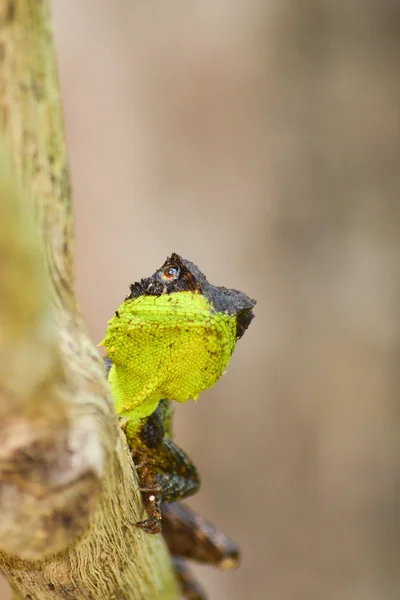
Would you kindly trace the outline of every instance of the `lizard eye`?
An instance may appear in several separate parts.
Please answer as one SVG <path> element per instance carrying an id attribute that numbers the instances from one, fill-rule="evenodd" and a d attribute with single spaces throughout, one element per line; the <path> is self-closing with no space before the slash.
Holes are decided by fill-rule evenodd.
<path id="1" fill-rule="evenodd" d="M 170 266 L 165 268 L 162 272 L 162 278 L 165 280 L 171 281 L 176 280 L 178 279 L 180 274 L 180 270 L 178 267 L 174 266 Z"/>

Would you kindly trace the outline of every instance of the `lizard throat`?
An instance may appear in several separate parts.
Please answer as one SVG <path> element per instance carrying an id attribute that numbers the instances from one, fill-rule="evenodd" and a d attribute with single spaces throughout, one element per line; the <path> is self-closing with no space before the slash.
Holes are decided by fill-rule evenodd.
<path id="1" fill-rule="evenodd" d="M 191 292 L 182 292 L 169 295 L 141 297 L 125 301 L 111 320 L 103 343 L 107 348 L 107 353 L 113 364 L 109 374 L 109 378 L 118 414 L 134 420 L 139 420 L 153 413 L 163 398 L 185 402 L 191 398 L 196 398 L 204 390 L 214 385 L 227 367 L 236 343 L 236 319 L 232 315 L 216 312 L 205 296 Z"/>

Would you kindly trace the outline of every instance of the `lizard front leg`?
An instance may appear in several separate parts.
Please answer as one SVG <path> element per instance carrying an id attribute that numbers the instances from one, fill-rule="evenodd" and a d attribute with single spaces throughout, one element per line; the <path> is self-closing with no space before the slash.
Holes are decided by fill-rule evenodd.
<path id="1" fill-rule="evenodd" d="M 161 502 L 172 502 L 194 494 L 200 486 L 200 479 L 196 468 L 187 454 L 172 442 L 172 410 L 171 403 L 165 399 L 160 401 L 159 405 L 154 413 L 142 421 L 131 448 L 134 461 L 137 467 L 143 500 L 148 513 L 148 518 L 136 524 L 149 533 L 161 533 Z"/>
<path id="2" fill-rule="evenodd" d="M 148 518 L 135 524 L 150 534 L 156 534 L 161 532 L 161 489 L 155 480 L 154 465 L 155 461 L 149 458 L 144 454 L 135 454 L 135 462 L 139 461 L 134 465 L 139 474 L 140 490 L 142 495 L 142 499 L 148 515 Z"/>
<path id="3" fill-rule="evenodd" d="M 161 520 L 161 512 L 160 508 L 161 502 L 171 503 L 187 497 L 195 493 L 200 488 L 200 478 L 196 468 L 186 453 L 177 446 L 168 438 L 164 438 L 157 452 L 152 451 L 152 460 L 147 468 L 146 464 L 140 476 L 140 486 L 149 518 L 136 524 L 148 533 L 158 533 L 162 531 Z"/>

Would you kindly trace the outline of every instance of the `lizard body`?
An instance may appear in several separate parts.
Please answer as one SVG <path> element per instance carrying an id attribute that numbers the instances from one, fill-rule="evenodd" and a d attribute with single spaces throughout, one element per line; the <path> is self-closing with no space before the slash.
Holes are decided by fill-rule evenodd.
<path id="1" fill-rule="evenodd" d="M 173 441 L 171 399 L 183 403 L 215 384 L 226 369 L 237 342 L 252 320 L 255 301 L 239 291 L 211 285 L 195 265 L 173 253 L 152 276 L 132 285 L 130 294 L 120 306 L 110 321 L 102 344 L 107 350 L 106 366 L 117 412 L 124 424 L 124 429 L 139 476 L 142 494 L 149 518 L 136 524 L 149 533 L 160 533 L 162 516 L 167 526 L 165 533 L 166 540 L 177 560 L 177 567 L 183 588 L 188 587 L 187 597 L 203 598 L 200 593 L 196 594 L 180 558 L 189 558 L 187 549 L 196 544 L 191 556 L 196 560 L 233 567 L 237 564 L 238 550 L 231 541 L 188 508 L 175 503 L 169 510 L 163 508 L 196 492 L 200 484 L 198 473 L 190 458 Z"/>

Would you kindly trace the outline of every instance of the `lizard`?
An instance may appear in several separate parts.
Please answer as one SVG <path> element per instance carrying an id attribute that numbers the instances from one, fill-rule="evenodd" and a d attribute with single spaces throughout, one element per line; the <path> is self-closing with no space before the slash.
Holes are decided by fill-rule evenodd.
<path id="1" fill-rule="evenodd" d="M 184 538 L 187 548 L 191 530 L 198 547 L 208 548 L 193 558 L 201 561 L 233 566 L 237 565 L 238 551 L 235 545 L 187 507 L 171 504 L 195 493 L 200 485 L 200 477 L 191 459 L 173 442 L 172 421 L 173 411 L 172 400 L 183 403 L 192 398 L 196 400 L 201 392 L 215 384 L 224 372 L 234 351 L 237 340 L 241 338 L 254 316 L 255 301 L 240 291 L 212 285 L 196 265 L 173 253 L 153 275 L 131 285 L 130 292 L 108 323 L 106 334 L 100 345 L 106 348 L 106 367 L 117 413 L 120 417 L 139 477 L 143 500 L 148 517 L 136 524 L 149 534 L 161 533 L 163 519 L 168 526 L 164 536 L 174 556 L 179 556 L 179 546 Z M 176 564 L 183 588 L 187 577 L 184 565 L 179 560 Z"/>

